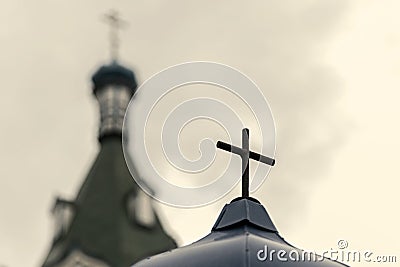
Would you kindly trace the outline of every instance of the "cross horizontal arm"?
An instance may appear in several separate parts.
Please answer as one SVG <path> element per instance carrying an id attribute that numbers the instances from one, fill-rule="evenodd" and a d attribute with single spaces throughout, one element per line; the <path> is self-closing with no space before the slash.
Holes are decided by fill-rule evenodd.
<path id="1" fill-rule="evenodd" d="M 231 145 L 221 141 L 218 141 L 217 144 L 217 148 L 242 156 L 243 152 L 244 153 L 242 148 Z M 275 159 L 270 158 L 266 156 L 259 154 L 255 152 L 250 151 L 249 156 L 249 158 L 267 164 L 271 166 L 274 166 L 275 162 Z"/>
<path id="2" fill-rule="evenodd" d="M 275 159 L 270 158 L 266 156 L 250 151 L 250 153 L 249 157 L 254 160 L 261 162 L 262 162 L 268 165 L 273 166 L 275 165 Z"/>
<path id="3" fill-rule="evenodd" d="M 219 148 L 226 151 L 231 152 L 238 155 L 242 156 L 243 152 L 243 149 L 226 143 L 221 141 L 218 141 L 217 144 L 217 148 Z"/>

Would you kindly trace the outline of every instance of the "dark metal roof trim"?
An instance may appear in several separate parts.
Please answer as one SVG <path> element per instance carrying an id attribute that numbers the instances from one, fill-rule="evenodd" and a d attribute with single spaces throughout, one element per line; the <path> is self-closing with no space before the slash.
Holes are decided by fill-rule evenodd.
<path id="1" fill-rule="evenodd" d="M 233 200 L 230 204 L 226 204 L 211 231 L 216 231 L 243 224 L 252 225 L 263 229 L 269 231 L 274 232 L 278 232 L 267 212 L 263 206 L 257 201 L 257 202 L 250 198 L 240 198 Z"/>

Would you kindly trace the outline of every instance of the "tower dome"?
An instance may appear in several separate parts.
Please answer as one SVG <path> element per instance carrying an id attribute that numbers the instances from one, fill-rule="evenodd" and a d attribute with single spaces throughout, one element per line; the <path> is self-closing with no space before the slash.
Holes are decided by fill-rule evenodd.
<path id="1" fill-rule="evenodd" d="M 136 89 L 137 85 L 136 79 L 133 71 L 121 65 L 115 61 L 110 64 L 101 66 L 97 71 L 93 74 L 92 79 L 94 86 L 94 92 L 98 90 L 111 84 L 125 86 L 131 90 L 133 95 Z"/>
<path id="2" fill-rule="evenodd" d="M 106 136 L 118 135 L 117 136 L 122 135 L 122 129 L 124 116 L 129 102 L 136 90 L 137 84 L 134 73 L 133 71 L 121 65 L 117 61 L 113 60 L 111 64 L 102 66 L 96 71 L 92 77 L 93 85 L 93 92 L 99 102 L 100 108 L 100 122 L 99 139 L 101 140 Z"/>

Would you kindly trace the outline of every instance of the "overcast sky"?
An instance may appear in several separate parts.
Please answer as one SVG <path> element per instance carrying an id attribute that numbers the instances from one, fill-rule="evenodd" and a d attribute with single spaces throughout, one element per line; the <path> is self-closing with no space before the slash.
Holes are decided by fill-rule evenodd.
<path id="1" fill-rule="evenodd" d="M 0 266 L 38 266 L 47 252 L 52 236 L 50 209 L 56 195 L 73 198 L 97 153 L 98 106 L 91 93 L 90 76 L 99 65 L 109 60 L 107 27 L 101 22 L 101 16 L 111 8 L 119 10 L 130 26 L 122 33 L 121 57 L 126 64 L 133 67 L 140 82 L 168 66 L 194 60 L 216 61 L 239 69 L 255 81 L 267 97 L 275 118 L 277 139 L 277 164 L 262 187 L 255 195 L 267 208 L 282 236 L 296 246 L 321 251 L 335 247 L 339 239 L 347 240 L 351 250 L 370 250 L 376 254 L 395 255 L 400 251 L 398 203 L 400 131 L 398 120 L 400 92 L 400 20 L 398 13 L 400 2 L 393 0 L 314 1 L 308 0 L 255 1 L 251 4 L 244 1 L 59 1 L 3 0 L 0 6 L 0 67 L 1 79 L 0 112 L 2 128 L 0 132 Z M 169 230 L 183 245 L 192 242 L 208 233 L 224 203 L 237 195 L 235 191 L 226 198 L 207 207 L 195 209 L 180 209 L 157 205 Z M 362 263 L 351 266 L 366 266 Z"/>

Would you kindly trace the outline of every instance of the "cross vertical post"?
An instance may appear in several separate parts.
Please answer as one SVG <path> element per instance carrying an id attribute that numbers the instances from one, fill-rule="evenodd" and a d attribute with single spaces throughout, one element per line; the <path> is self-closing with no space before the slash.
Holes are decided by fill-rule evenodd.
<path id="1" fill-rule="evenodd" d="M 275 160 L 266 156 L 257 153 L 250 150 L 249 145 L 249 129 L 245 128 L 242 131 L 242 147 L 237 147 L 226 143 L 221 141 L 217 141 L 217 148 L 236 154 L 240 156 L 242 161 L 242 197 L 247 198 L 249 197 L 249 158 L 266 164 L 271 166 L 275 166 Z"/>
<path id="2" fill-rule="evenodd" d="M 246 128 L 242 130 L 242 154 L 240 155 L 242 160 L 242 196 L 245 197 L 249 197 L 249 157 L 250 153 L 249 148 L 249 129 Z"/>

